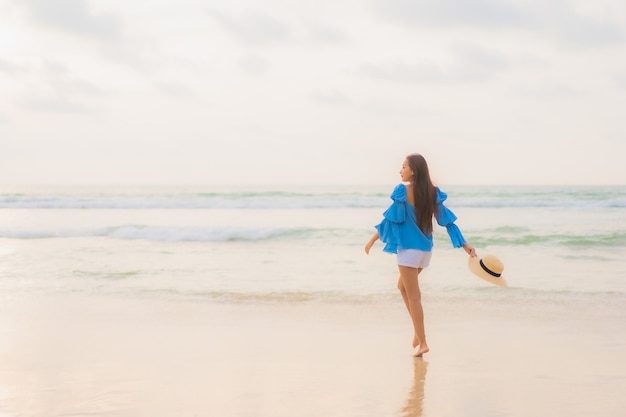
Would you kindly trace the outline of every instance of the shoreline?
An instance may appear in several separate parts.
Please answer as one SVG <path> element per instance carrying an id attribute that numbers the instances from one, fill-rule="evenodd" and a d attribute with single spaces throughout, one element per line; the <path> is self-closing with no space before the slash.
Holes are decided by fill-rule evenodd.
<path id="1" fill-rule="evenodd" d="M 458 307 L 425 300 L 426 324 L 431 351 L 421 359 L 412 358 L 409 318 L 400 302 L 378 305 L 307 303 L 193 303 L 154 299 L 133 300 L 104 296 L 49 296 L 29 300 L 17 299 L 3 305 L 0 321 L 4 341 L 0 345 L 0 392 L 2 417 L 74 414 L 98 414 L 110 416 L 245 415 L 276 417 L 291 415 L 318 416 L 476 416 L 561 415 L 569 417 L 622 415 L 626 402 L 620 394 L 626 389 L 625 337 L 621 320 L 586 318 L 581 311 L 569 317 L 520 315 L 487 306 L 460 311 Z"/>

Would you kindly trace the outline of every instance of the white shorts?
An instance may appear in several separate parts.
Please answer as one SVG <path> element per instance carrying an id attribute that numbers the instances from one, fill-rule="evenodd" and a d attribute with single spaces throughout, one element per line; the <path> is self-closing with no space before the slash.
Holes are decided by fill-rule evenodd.
<path id="1" fill-rule="evenodd" d="M 403 266 L 415 268 L 425 268 L 429 266 L 432 255 L 432 251 L 424 251 L 413 249 L 407 249 L 405 250 L 398 250 L 397 257 L 397 263 L 399 266 Z"/>

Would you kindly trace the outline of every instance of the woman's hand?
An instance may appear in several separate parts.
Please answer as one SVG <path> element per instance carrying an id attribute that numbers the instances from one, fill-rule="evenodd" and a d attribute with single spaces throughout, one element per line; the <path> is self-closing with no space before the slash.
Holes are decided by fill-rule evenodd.
<path id="1" fill-rule="evenodd" d="M 375 233 L 365 246 L 365 253 L 368 254 L 373 245 L 379 238 L 379 234 L 377 233 Z"/>
<path id="2" fill-rule="evenodd" d="M 475 248 L 473 247 L 467 243 L 465 243 L 462 247 L 470 257 L 474 257 L 478 256 L 476 254 Z"/>

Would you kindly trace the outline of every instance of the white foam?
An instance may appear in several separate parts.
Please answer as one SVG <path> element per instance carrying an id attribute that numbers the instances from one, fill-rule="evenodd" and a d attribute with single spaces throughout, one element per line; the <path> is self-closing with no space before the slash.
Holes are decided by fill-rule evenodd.
<path id="1" fill-rule="evenodd" d="M 24 229 L 18 230 L 0 229 L 0 238 L 25 239 L 67 238 L 90 237 L 106 237 L 118 239 L 129 240 L 180 241 L 193 241 L 220 242 L 234 240 L 248 240 L 252 241 L 263 240 L 290 233 L 295 233 L 299 231 L 280 228 L 245 228 L 223 227 L 192 227 L 160 226 L 128 225 L 122 225 L 113 227 L 103 228 L 61 229 Z"/>

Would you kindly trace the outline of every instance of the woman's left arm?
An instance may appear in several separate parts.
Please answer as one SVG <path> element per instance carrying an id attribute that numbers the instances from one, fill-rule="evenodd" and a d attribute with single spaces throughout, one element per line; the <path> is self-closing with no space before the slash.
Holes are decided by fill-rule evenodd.
<path id="1" fill-rule="evenodd" d="M 380 233 L 376 232 L 367 243 L 365 246 L 365 250 L 366 254 L 369 254 L 369 252 L 374 243 L 379 239 L 379 234 Z"/>

